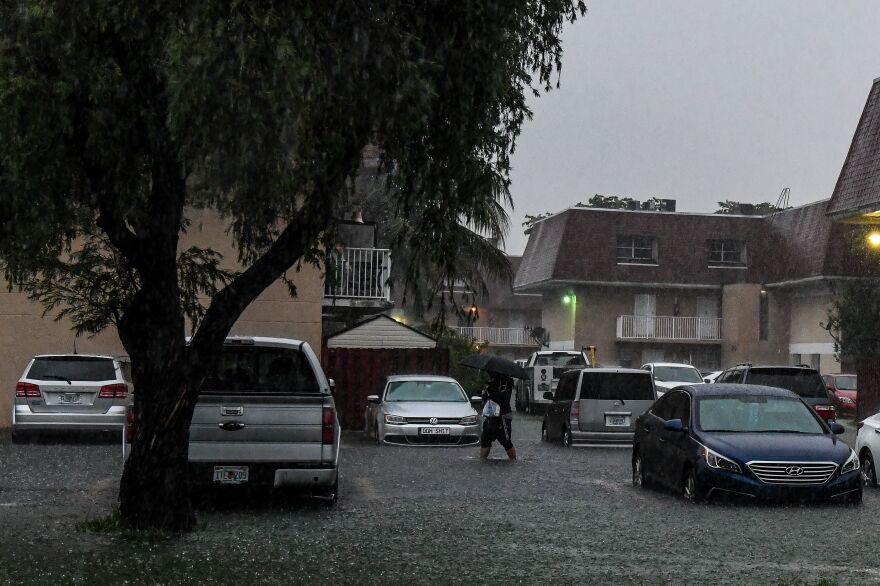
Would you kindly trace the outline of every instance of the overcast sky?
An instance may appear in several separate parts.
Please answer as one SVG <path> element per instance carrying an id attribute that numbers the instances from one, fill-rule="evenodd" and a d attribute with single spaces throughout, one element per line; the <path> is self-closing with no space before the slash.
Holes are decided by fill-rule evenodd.
<path id="1" fill-rule="evenodd" d="M 874 77 L 880 77 L 880 2 L 845 0 L 734 1 L 678 0 L 588 0 L 588 15 L 565 30 L 561 88 L 531 102 L 535 118 L 525 124 L 513 161 L 512 190 L 515 205 L 506 250 L 521 255 L 527 241 L 520 226 L 525 215 L 564 209 L 597 193 L 645 199 L 655 196 L 677 200 L 677 211 L 714 212 L 717 201 L 775 202 L 784 187 L 791 187 L 791 206 L 830 197 Z"/>

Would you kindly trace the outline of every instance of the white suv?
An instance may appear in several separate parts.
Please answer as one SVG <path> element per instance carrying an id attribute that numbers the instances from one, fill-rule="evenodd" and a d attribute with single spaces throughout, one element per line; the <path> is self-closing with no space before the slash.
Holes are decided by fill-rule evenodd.
<path id="1" fill-rule="evenodd" d="M 661 363 L 649 363 L 642 366 L 641 369 L 650 371 L 653 377 L 658 398 L 668 391 L 678 386 L 685 385 L 704 384 L 704 380 L 700 372 L 696 368 L 691 365 L 682 363 Z"/>
<path id="2" fill-rule="evenodd" d="M 30 361 L 16 386 L 12 418 L 12 440 L 19 443 L 32 432 L 51 431 L 117 431 L 121 433 L 125 424 L 127 407 L 131 401 L 132 387 L 127 374 L 127 362 L 113 356 L 97 355 L 64 354 L 60 355 L 38 355 Z"/>

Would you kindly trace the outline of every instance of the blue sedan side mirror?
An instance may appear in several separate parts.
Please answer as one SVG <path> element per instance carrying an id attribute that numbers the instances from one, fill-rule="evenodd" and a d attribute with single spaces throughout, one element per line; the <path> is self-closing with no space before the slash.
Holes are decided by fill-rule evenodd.
<path id="1" fill-rule="evenodd" d="M 843 425 L 835 422 L 828 423 L 830 429 L 833 433 L 837 435 L 845 433 L 845 429 Z"/>
<path id="2" fill-rule="evenodd" d="M 687 431 L 687 428 L 683 424 L 682 419 L 673 419 L 665 422 L 664 425 L 664 429 L 671 431 L 682 432 Z"/>

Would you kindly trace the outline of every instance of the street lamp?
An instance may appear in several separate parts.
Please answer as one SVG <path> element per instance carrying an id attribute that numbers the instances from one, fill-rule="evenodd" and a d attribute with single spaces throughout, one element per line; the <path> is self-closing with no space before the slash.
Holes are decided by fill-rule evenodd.
<path id="1" fill-rule="evenodd" d="M 880 248 L 880 232 L 876 231 L 871 231 L 867 237 L 867 241 L 870 246 L 874 248 Z"/>

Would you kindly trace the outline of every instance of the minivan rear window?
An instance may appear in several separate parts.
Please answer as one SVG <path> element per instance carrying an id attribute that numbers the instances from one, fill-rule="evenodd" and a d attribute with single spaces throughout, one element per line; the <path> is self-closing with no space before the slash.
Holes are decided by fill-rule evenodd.
<path id="1" fill-rule="evenodd" d="M 319 394 L 320 388 L 317 379 L 305 355 L 293 348 L 254 346 L 234 346 L 226 345 L 220 359 L 212 374 L 204 381 L 201 392 L 207 394 Z"/>
<path id="2" fill-rule="evenodd" d="M 651 376 L 648 372 L 640 373 L 601 373 L 585 371 L 582 378 L 581 399 L 594 400 L 654 400 L 654 391 Z"/>
<path id="3" fill-rule="evenodd" d="M 746 384 L 761 385 L 786 389 L 792 391 L 802 397 L 811 398 L 827 398 L 827 391 L 820 375 L 815 370 L 784 368 L 751 368 L 747 374 Z"/>
<path id="4" fill-rule="evenodd" d="M 84 381 L 93 382 L 117 380 L 113 360 L 108 358 L 76 356 L 52 356 L 35 358 L 25 378 L 44 381 Z"/>

